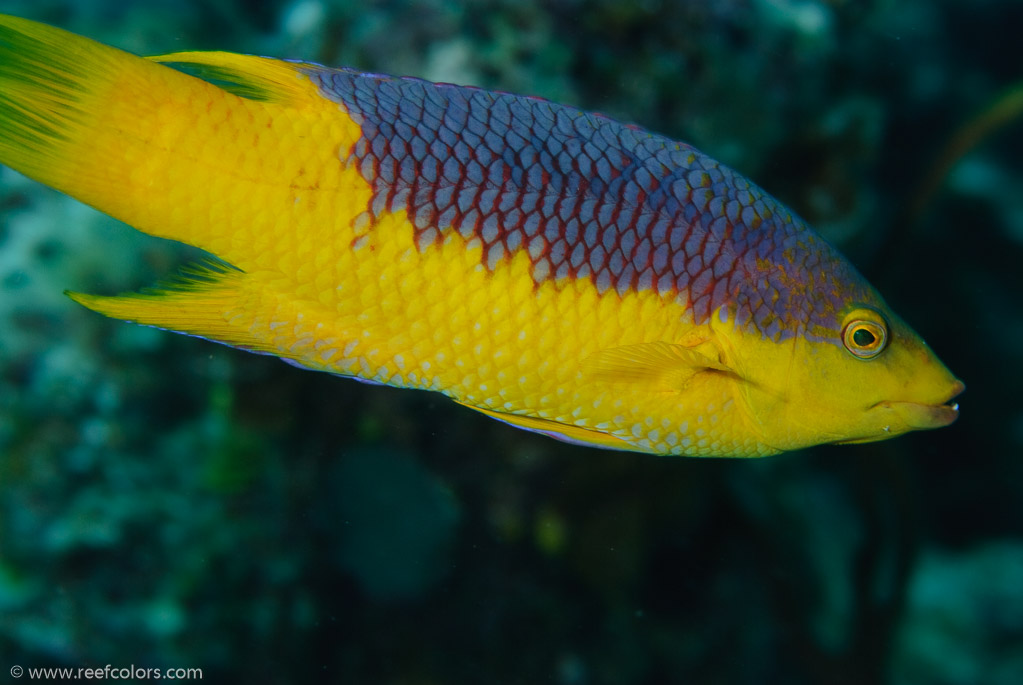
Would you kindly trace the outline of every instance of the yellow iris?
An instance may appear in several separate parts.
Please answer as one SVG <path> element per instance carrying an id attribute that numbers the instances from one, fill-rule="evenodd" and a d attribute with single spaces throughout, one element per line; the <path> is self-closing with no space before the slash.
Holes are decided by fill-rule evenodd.
<path id="1" fill-rule="evenodd" d="M 861 359 L 871 359 L 877 357 L 885 348 L 888 340 L 887 325 L 881 315 L 872 309 L 860 308 L 849 314 L 843 327 L 843 343 L 850 353 Z"/>

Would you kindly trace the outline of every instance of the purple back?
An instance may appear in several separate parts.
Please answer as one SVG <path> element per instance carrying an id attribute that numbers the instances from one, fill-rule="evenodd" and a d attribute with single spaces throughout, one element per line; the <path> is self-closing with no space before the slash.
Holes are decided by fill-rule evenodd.
<path id="1" fill-rule="evenodd" d="M 356 222 L 368 230 L 382 213 L 404 210 L 413 224 L 419 250 L 440 241 L 449 230 L 483 245 L 483 261 L 490 271 L 516 251 L 527 251 L 536 283 L 569 278 L 588 278 L 600 292 L 650 290 L 676 297 L 702 324 L 720 307 L 774 341 L 801 334 L 816 339 L 833 338 L 837 314 L 850 302 L 875 303 L 876 295 L 850 264 L 797 217 L 752 182 L 690 146 L 605 117 L 536 98 L 413 79 L 310 66 L 308 74 L 327 97 L 339 103 L 361 127 L 363 136 L 343 161 L 355 165 L 373 189 L 372 200 Z"/>

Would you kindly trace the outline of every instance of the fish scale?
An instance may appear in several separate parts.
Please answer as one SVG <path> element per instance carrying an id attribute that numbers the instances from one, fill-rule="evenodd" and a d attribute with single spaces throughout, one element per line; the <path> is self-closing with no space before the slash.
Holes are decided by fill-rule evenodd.
<path id="1" fill-rule="evenodd" d="M 47 26 L 0 15 L 0 161 L 149 233 L 199 246 L 219 260 L 145 292 L 114 297 L 71 293 L 72 299 L 101 313 L 279 357 L 293 365 L 398 387 L 434 390 L 493 418 L 558 439 L 606 448 L 697 456 L 761 456 L 824 442 L 861 442 L 948 424 L 959 412 L 949 401 L 964 388 L 850 265 L 787 209 L 746 179 L 691 147 L 600 116 L 531 97 L 229 53 L 183 53 L 143 59 Z"/>
<path id="2" fill-rule="evenodd" d="M 324 95 L 339 102 L 363 130 L 350 156 L 374 190 L 367 224 L 386 212 L 404 211 L 415 225 L 419 250 L 440 240 L 447 229 L 482 242 L 481 262 L 491 271 L 512 253 L 524 249 L 530 256 L 534 281 L 590 278 L 599 291 L 653 290 L 679 298 L 700 324 L 725 305 L 739 320 L 777 341 L 826 324 L 851 288 L 860 285 L 854 296 L 868 302 L 870 292 L 858 275 L 802 222 L 756 186 L 691 147 L 597 115 L 538 99 L 416 80 L 313 67 L 305 71 Z M 808 288 L 811 270 L 822 264 L 840 274 L 842 292 Z M 788 278 L 776 279 L 780 238 L 785 246 L 798 245 L 806 264 L 785 260 Z M 774 284 L 767 297 L 748 286 L 768 279 Z M 809 327 L 805 318 L 787 316 L 793 310 L 810 314 Z M 602 246 L 579 236 L 601 236 Z M 444 174 L 423 171 L 444 168 Z"/>

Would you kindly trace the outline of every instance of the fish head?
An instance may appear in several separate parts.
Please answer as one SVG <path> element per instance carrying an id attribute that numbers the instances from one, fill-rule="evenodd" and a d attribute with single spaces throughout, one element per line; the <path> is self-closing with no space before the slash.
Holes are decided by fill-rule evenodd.
<path id="1" fill-rule="evenodd" d="M 835 314 L 832 326 L 816 329 L 813 335 L 801 334 L 777 342 L 759 335 L 732 331 L 730 355 L 745 382 L 739 393 L 751 422 L 761 441 L 780 451 L 826 443 L 845 444 L 883 440 L 916 430 L 939 428 L 953 423 L 960 413 L 954 400 L 966 387 L 944 365 L 924 341 L 877 296 L 869 302 L 852 301 Z"/>
<path id="2" fill-rule="evenodd" d="M 965 384 L 954 376 L 916 332 L 892 311 L 857 305 L 844 315 L 842 325 L 842 350 L 832 343 L 831 352 L 845 352 L 842 386 L 831 391 L 835 404 L 845 405 L 850 411 L 859 410 L 859 419 L 849 431 L 851 436 L 832 442 L 841 443 L 855 443 L 881 440 L 911 431 L 938 428 L 950 425 L 958 418 L 959 408 L 954 399 L 965 390 Z"/>

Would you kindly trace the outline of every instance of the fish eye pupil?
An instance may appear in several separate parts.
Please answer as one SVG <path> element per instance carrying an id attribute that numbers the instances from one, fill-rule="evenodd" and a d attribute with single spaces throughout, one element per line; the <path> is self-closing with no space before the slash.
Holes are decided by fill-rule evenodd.
<path id="1" fill-rule="evenodd" d="M 852 339 L 855 344 L 860 347 L 868 347 L 875 343 L 877 339 L 875 335 L 866 328 L 859 328 L 853 332 Z"/>

